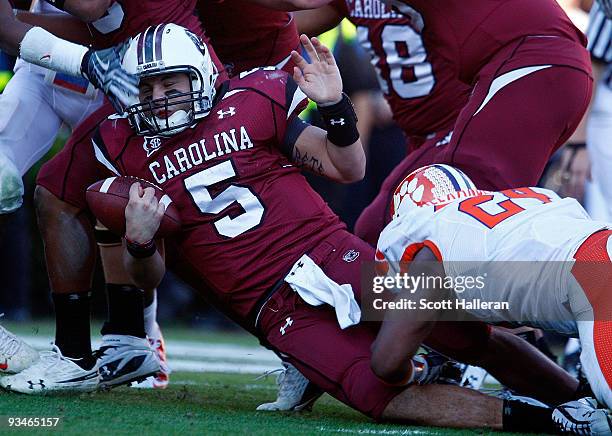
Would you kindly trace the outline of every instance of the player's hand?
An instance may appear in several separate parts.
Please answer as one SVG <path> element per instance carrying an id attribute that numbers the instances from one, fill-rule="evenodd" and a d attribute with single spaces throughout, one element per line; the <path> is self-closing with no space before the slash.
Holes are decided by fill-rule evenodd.
<path id="1" fill-rule="evenodd" d="M 159 227 L 165 211 L 165 206 L 156 199 L 154 189 L 150 187 L 143 189 L 139 182 L 136 182 L 130 186 L 129 196 L 129 200 L 125 210 L 126 224 L 126 232 L 125 236 L 127 240 L 140 244 L 144 244 L 152 240 Z"/>
<path id="2" fill-rule="evenodd" d="M 139 92 L 138 86 L 139 80 L 137 76 L 128 73 L 122 68 L 121 63 L 122 55 L 127 47 L 126 43 L 117 46 L 102 50 L 89 50 L 83 58 L 81 65 L 82 74 L 97 88 L 102 89 L 113 105 L 117 113 L 121 114 L 127 106 L 136 103 Z"/>
<path id="3" fill-rule="evenodd" d="M 319 105 L 329 105 L 339 102 L 342 98 L 342 82 L 339 70 L 337 66 L 333 55 L 330 50 L 314 37 L 309 39 L 306 35 L 302 34 L 300 40 L 312 62 L 308 63 L 297 51 L 292 51 L 291 56 L 291 60 L 297 65 L 294 69 L 293 78 L 305 95 Z"/>
<path id="4" fill-rule="evenodd" d="M 608 19 L 612 19 L 612 0 L 597 0 L 600 5 L 602 9 L 602 10 Z"/>

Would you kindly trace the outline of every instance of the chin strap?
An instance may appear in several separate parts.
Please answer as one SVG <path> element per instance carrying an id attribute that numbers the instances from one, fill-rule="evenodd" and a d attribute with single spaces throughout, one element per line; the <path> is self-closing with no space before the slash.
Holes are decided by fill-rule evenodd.
<path id="1" fill-rule="evenodd" d="M 165 131 L 159 134 L 172 135 L 178 133 L 188 128 L 192 124 L 187 124 L 193 118 L 192 111 L 178 110 L 168 117 L 164 118 L 160 118 L 155 116 L 152 125 L 153 129 L 156 130 L 156 126 L 162 129 L 171 129 Z M 175 126 L 179 126 L 181 127 L 173 128 Z"/>

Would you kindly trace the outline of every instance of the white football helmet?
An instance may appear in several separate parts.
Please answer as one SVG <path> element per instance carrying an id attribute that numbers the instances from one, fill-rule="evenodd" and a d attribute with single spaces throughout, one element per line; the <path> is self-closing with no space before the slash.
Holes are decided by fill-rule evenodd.
<path id="1" fill-rule="evenodd" d="M 474 184 L 465 173 L 456 168 L 441 164 L 435 164 L 422 167 L 412 172 L 400 182 L 393 194 L 390 208 L 390 212 L 393 219 L 397 218 L 401 212 L 416 207 L 420 207 L 435 201 L 440 204 L 457 198 L 456 193 L 461 192 L 467 197 L 475 195 L 479 192 Z"/>
<path id="2" fill-rule="evenodd" d="M 191 92 L 176 93 L 168 97 L 138 103 L 127 107 L 128 118 L 138 134 L 145 135 L 172 135 L 180 132 L 193 125 L 195 121 L 206 116 L 211 110 L 215 93 L 215 83 L 218 73 L 211 59 L 207 46 L 193 33 L 181 26 L 174 24 L 162 24 L 149 28 L 131 40 L 124 56 L 122 65 L 125 70 L 142 78 L 171 73 L 187 73 L 191 79 Z M 191 108 L 187 110 L 177 110 L 169 116 L 160 117 L 153 115 L 153 109 L 168 108 L 177 105 L 183 105 L 188 102 Z"/>

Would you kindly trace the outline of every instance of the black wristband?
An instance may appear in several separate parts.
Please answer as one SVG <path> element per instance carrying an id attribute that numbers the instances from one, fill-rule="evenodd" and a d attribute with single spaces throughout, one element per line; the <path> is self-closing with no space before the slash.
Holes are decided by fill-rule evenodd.
<path id="1" fill-rule="evenodd" d="M 331 106 L 317 106 L 319 112 L 325 124 L 327 132 L 327 137 L 331 143 L 339 147 L 347 147 L 355 143 L 359 138 L 359 133 L 356 125 L 357 121 L 357 117 L 352 104 L 348 96 L 344 92 L 341 101 Z"/>
<path id="2" fill-rule="evenodd" d="M 58 9 L 63 10 L 64 10 L 64 6 L 65 0 L 43 0 L 45 1 L 53 6 Z"/>
<path id="3" fill-rule="evenodd" d="M 135 258 L 142 259 L 150 257 L 154 255 L 157 249 L 154 239 L 148 242 L 143 244 L 133 242 L 126 238 L 126 247 L 131 256 Z"/>

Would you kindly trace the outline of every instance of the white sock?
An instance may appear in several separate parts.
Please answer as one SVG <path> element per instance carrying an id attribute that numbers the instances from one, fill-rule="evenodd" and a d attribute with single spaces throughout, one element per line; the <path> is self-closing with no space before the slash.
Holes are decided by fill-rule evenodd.
<path id="1" fill-rule="evenodd" d="M 159 328 L 156 321 L 157 305 L 157 290 L 155 289 L 152 303 L 148 306 L 144 308 L 144 316 L 145 332 L 148 337 L 157 337 Z"/>

